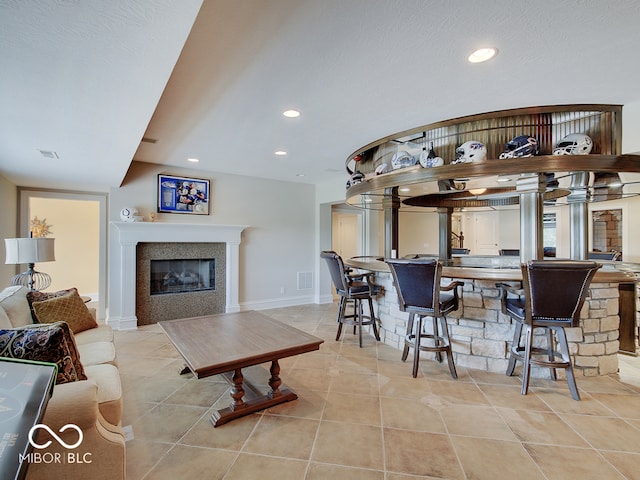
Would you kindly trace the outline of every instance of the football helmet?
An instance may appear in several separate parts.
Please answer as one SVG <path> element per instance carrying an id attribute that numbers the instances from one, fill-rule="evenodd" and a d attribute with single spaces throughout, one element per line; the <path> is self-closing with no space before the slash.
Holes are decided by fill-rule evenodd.
<path id="1" fill-rule="evenodd" d="M 573 133 L 562 138 L 553 151 L 553 155 L 586 155 L 590 153 L 593 147 L 593 142 L 591 138 L 585 134 Z"/>
<path id="2" fill-rule="evenodd" d="M 420 165 L 424 168 L 431 168 L 440 166 L 444 165 L 444 160 L 440 157 L 436 156 L 433 150 L 431 149 L 428 151 L 424 150 L 420 153 L 419 160 Z"/>
<path id="3" fill-rule="evenodd" d="M 506 151 L 500 154 L 499 158 L 502 159 L 526 157 L 537 155 L 539 151 L 538 141 L 533 137 L 526 135 L 521 135 L 514 138 L 506 144 Z"/>
<path id="4" fill-rule="evenodd" d="M 397 169 L 404 168 L 412 166 L 416 164 L 416 160 L 414 156 L 410 155 L 407 151 L 399 151 L 392 157 L 392 167 L 394 170 Z"/>
<path id="5" fill-rule="evenodd" d="M 453 164 L 485 161 L 487 154 L 487 150 L 485 145 L 477 141 L 468 141 L 459 146 L 456 150 L 456 159 L 451 163 Z"/>
<path id="6" fill-rule="evenodd" d="M 358 171 L 355 171 L 349 178 L 346 183 L 346 188 L 348 189 L 352 186 L 360 183 L 364 180 L 365 176 L 362 172 Z"/>
<path id="7" fill-rule="evenodd" d="M 379 164 L 375 169 L 375 174 L 378 175 L 384 174 L 388 172 L 389 171 L 389 167 L 387 163 L 381 163 L 383 164 Z"/>

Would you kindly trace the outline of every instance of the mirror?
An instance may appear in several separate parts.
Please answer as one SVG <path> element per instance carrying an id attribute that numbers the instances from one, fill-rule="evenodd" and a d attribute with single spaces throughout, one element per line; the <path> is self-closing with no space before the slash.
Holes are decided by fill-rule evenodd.
<path id="1" fill-rule="evenodd" d="M 593 235 L 591 252 L 620 252 L 620 257 L 615 259 L 621 260 L 622 250 L 622 209 L 610 209 L 608 210 L 598 210 L 592 212 L 592 219 Z"/>

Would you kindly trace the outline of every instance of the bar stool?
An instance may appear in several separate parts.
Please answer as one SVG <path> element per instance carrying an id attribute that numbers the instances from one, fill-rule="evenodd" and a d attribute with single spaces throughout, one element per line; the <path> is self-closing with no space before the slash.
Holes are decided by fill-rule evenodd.
<path id="1" fill-rule="evenodd" d="M 414 348 L 413 377 L 417 376 L 420 350 L 425 351 L 435 352 L 437 361 L 442 362 L 442 352 L 446 353 L 449 369 L 452 377 L 456 380 L 457 374 L 452 353 L 446 315 L 452 311 L 457 310 L 459 304 L 458 287 L 465 284 L 460 281 L 455 281 L 446 286 L 440 286 L 442 267 L 442 262 L 435 259 L 386 259 L 394 280 L 399 301 L 400 310 L 409 313 L 402 357 L 403 363 L 407 359 L 409 348 Z M 429 334 L 423 332 L 423 319 L 426 315 L 432 317 L 433 333 Z M 427 338 L 433 340 L 433 346 L 421 344 L 421 340 Z M 416 314 L 419 319 L 414 333 L 414 322 Z M 439 332 L 437 319 L 440 319 L 441 333 Z"/>
<path id="2" fill-rule="evenodd" d="M 580 400 L 574 374 L 564 327 L 578 327 L 582 307 L 588 293 L 589 286 L 596 272 L 602 265 L 595 262 L 563 260 L 533 260 L 521 265 L 523 289 L 517 289 L 501 282 L 495 285 L 501 289 L 501 298 L 502 312 L 512 318 L 515 323 L 515 330 L 506 375 L 511 376 L 514 372 L 516 361 L 523 361 L 523 377 L 521 394 L 527 395 L 532 365 L 550 368 L 551 378 L 556 381 L 556 368 L 565 369 L 568 384 L 572 397 L 576 400 Z M 533 331 L 536 327 L 544 329 L 547 343 L 546 347 L 533 347 Z M 523 327 L 525 331 L 524 345 L 520 345 Z M 554 332 L 560 352 L 556 351 L 554 344 Z"/>
<path id="3" fill-rule="evenodd" d="M 338 327 L 336 341 L 340 340 L 343 324 L 353 325 L 355 335 L 357 326 L 359 335 L 359 346 L 362 347 L 362 327 L 368 325 L 372 327 L 376 340 L 381 341 L 374 312 L 372 298 L 380 292 L 380 287 L 371 281 L 372 272 L 351 274 L 351 270 L 345 268 L 342 258 L 335 251 L 321 251 L 321 258 L 326 260 L 333 283 L 340 298 L 339 311 L 337 319 Z M 346 310 L 348 301 L 354 301 L 354 310 L 352 315 L 347 315 Z M 367 301 L 370 314 L 364 315 L 362 304 L 363 299 Z"/>

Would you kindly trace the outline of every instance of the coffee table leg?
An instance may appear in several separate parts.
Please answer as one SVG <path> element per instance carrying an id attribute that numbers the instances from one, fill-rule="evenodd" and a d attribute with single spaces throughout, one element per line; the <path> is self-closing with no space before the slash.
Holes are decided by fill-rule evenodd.
<path id="1" fill-rule="evenodd" d="M 233 376 L 233 385 L 231 393 L 231 397 L 234 399 L 230 407 L 233 411 L 234 410 L 241 408 L 245 406 L 245 403 L 243 399 L 245 392 L 243 387 L 243 383 L 244 379 L 241 369 L 236 369 Z"/>
<path id="2" fill-rule="evenodd" d="M 232 384 L 231 391 L 232 403 L 228 407 L 214 411 L 211 417 L 211 421 L 216 428 L 234 419 L 286 402 L 297 399 L 297 395 L 293 392 L 286 388 L 280 389 L 282 382 L 279 375 L 280 371 L 279 361 L 275 360 L 271 364 L 269 384 L 271 388 L 268 393 L 260 395 L 258 389 L 248 382 L 245 391 L 244 380 L 241 369 L 235 369 L 233 375 L 229 372 L 221 374 Z M 247 400 L 243 399 L 247 393 Z"/>
<path id="3" fill-rule="evenodd" d="M 271 390 L 268 394 L 269 397 L 272 398 L 278 397 L 282 395 L 282 393 L 279 388 L 282 382 L 279 376 L 280 371 L 280 367 L 278 361 L 279 360 L 273 360 L 270 370 L 271 376 L 269 383 Z"/>

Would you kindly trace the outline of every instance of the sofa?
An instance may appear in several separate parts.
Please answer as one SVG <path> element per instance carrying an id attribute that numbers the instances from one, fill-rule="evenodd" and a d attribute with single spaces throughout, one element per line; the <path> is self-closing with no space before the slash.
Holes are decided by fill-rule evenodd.
<path id="1" fill-rule="evenodd" d="M 0 356 L 54 362 L 58 365 L 56 382 L 41 422 L 55 432 L 68 446 L 78 442 L 79 433 L 71 428 L 59 432 L 64 425 L 73 424 L 82 430 L 82 443 L 74 449 L 67 449 L 43 429 L 38 429 L 36 441 L 41 445 L 52 439 L 49 446 L 39 453 L 52 453 L 48 458 L 60 461 L 34 462 L 29 464 L 26 478 L 30 480 L 58 478 L 71 479 L 125 479 L 125 439 L 121 424 L 122 410 L 122 391 L 111 327 L 95 321 L 95 310 L 87 308 L 76 289 L 50 293 L 31 292 L 24 286 L 10 286 L 0 292 Z"/>

